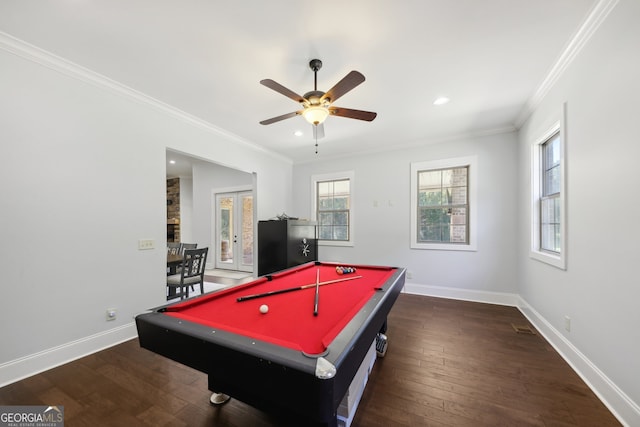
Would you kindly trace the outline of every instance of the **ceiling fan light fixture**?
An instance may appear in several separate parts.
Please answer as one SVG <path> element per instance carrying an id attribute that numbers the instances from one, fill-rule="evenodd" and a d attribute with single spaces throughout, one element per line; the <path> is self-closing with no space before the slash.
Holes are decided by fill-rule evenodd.
<path id="1" fill-rule="evenodd" d="M 329 115 L 329 111 L 326 107 L 322 106 L 308 106 L 302 114 L 305 119 L 312 125 L 317 125 L 323 123 Z"/>

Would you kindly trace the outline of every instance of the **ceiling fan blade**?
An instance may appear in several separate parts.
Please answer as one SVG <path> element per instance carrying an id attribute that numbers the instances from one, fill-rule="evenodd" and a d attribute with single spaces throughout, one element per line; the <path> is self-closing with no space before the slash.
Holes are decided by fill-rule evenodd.
<path id="1" fill-rule="evenodd" d="M 342 96 L 360 84 L 365 81 L 365 77 L 357 71 L 351 71 L 341 80 L 332 88 L 322 96 L 321 100 L 326 100 L 328 99 L 330 103 L 334 102 Z"/>
<path id="2" fill-rule="evenodd" d="M 373 121 L 376 117 L 378 113 L 359 110 L 350 109 L 338 107 L 330 107 L 329 110 L 331 115 L 367 121 Z"/>
<path id="3" fill-rule="evenodd" d="M 313 131 L 313 138 L 317 140 L 318 139 L 323 139 L 325 135 L 324 131 L 324 127 L 322 123 L 321 123 L 317 125 L 312 125 Z"/>
<path id="4" fill-rule="evenodd" d="M 302 113 L 302 111 L 298 111 L 290 113 L 264 120 L 260 122 L 260 124 L 265 125 L 267 125 L 280 121 L 293 117 Z"/>
<path id="5" fill-rule="evenodd" d="M 303 97 L 274 81 L 270 79 L 265 79 L 260 81 L 261 84 L 297 102 L 301 103 L 305 101 Z"/>

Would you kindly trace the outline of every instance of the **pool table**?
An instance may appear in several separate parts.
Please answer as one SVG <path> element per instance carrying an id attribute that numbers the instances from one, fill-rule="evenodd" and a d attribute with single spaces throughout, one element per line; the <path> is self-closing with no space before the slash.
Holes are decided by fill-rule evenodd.
<path id="1" fill-rule="evenodd" d="M 404 284 L 406 270 L 395 267 L 352 265 L 357 271 L 347 274 L 337 274 L 337 263 L 311 262 L 262 277 L 245 284 L 155 308 L 136 317 L 140 345 L 144 348 L 206 373 L 209 390 L 226 394 L 267 412 L 308 425 L 336 426 L 338 408 L 354 377 L 386 319 Z M 269 306 L 266 314 L 260 311 L 262 305 Z"/>

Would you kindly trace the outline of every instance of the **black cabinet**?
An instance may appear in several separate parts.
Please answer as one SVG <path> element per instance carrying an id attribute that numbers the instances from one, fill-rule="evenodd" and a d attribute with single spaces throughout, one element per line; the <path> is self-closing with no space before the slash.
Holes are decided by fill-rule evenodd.
<path id="1" fill-rule="evenodd" d="M 258 275 L 260 276 L 305 263 L 318 260 L 317 251 L 316 223 L 311 221 L 295 220 L 270 220 L 268 221 L 259 221 L 258 226 Z"/>

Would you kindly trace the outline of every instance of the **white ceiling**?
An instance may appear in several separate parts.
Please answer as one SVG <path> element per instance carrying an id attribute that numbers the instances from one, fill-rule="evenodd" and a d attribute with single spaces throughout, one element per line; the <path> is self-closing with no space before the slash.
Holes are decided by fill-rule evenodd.
<path id="1" fill-rule="evenodd" d="M 322 1 L 114 0 L 1 0 L 0 5 L 0 31 L 34 45 L 119 82 L 248 141 L 300 162 L 395 146 L 434 142 L 457 136 L 515 129 L 524 110 L 598 0 L 326 0 Z M 313 88 L 313 74 L 307 64 L 314 57 L 324 61 L 318 76 L 318 89 L 326 91 L 353 69 L 365 74 L 366 81 L 336 101 L 337 106 L 378 112 L 373 123 L 330 116 L 325 123 L 325 138 L 319 141 L 319 155 L 315 155 L 311 127 L 301 116 L 263 127 L 258 121 L 298 110 L 299 104 L 259 84 L 260 79 L 270 78 L 301 95 Z M 438 108 L 431 103 L 443 94 L 452 101 Z M 295 130 L 303 130 L 304 136 L 294 137 Z"/>

